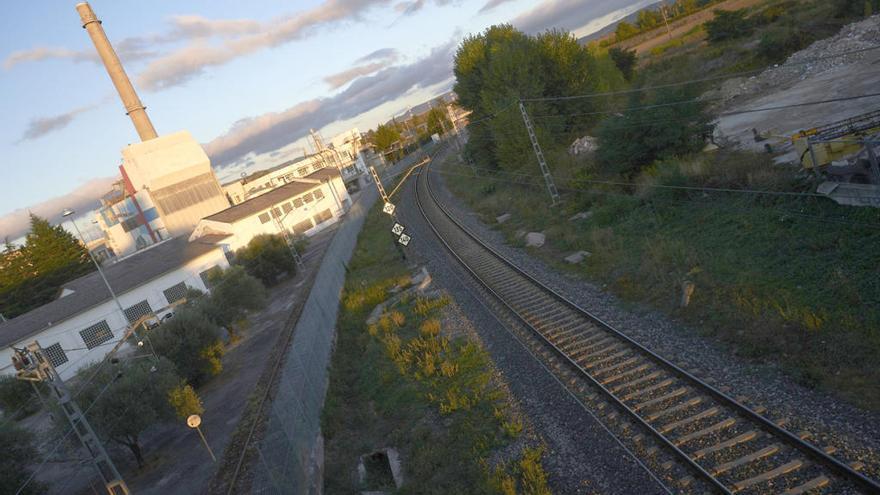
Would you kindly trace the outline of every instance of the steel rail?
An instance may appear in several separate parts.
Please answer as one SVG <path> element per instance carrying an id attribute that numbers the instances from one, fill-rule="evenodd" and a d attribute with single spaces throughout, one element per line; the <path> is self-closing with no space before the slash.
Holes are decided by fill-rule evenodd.
<path id="1" fill-rule="evenodd" d="M 622 340 L 653 361 L 737 413 L 757 423 L 766 431 L 780 437 L 790 445 L 840 476 L 852 482 L 869 493 L 880 493 L 880 484 L 800 438 L 706 382 L 698 378 L 645 347 L 598 317 L 533 277 L 483 241 L 454 217 L 443 204 L 438 201 L 431 187 L 429 178 L 430 168 L 426 166 L 418 175 L 424 175 L 425 188 L 431 201 L 447 220 L 478 246 L 548 295 L 582 315 L 602 329 Z M 425 211 L 417 182 L 416 189 L 416 200 L 419 208 L 431 228 L 445 246 L 478 281 L 549 347 L 597 387 L 609 398 L 655 436 L 668 448 L 705 479 L 724 493 L 731 493 L 730 489 L 712 475 L 617 397 L 530 323 L 468 265 L 448 243 Z"/>

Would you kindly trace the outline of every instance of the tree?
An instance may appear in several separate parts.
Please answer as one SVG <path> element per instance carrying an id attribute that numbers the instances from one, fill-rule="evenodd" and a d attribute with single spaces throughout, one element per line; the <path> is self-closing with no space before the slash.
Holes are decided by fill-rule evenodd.
<path id="1" fill-rule="evenodd" d="M 401 136 L 399 129 L 394 125 L 386 125 L 382 124 L 377 127 L 374 136 L 374 143 L 377 149 L 381 154 L 386 155 L 391 151 L 394 144 L 400 142 Z"/>
<path id="2" fill-rule="evenodd" d="M 35 495 L 45 493 L 47 487 L 32 479 L 24 489 L 17 491 L 32 475 L 29 467 L 39 454 L 33 444 L 33 435 L 27 430 L 21 428 L 10 421 L 3 421 L 0 425 L 0 473 L 0 492 L 9 494 L 16 493 L 23 495 Z"/>
<path id="3" fill-rule="evenodd" d="M 32 384 L 26 381 L 17 379 L 13 376 L 2 376 L 0 379 L 0 409 L 3 409 L 3 417 L 10 417 L 13 413 L 17 413 L 17 417 L 24 417 L 34 412 L 39 409 L 40 403 L 34 392 Z"/>
<path id="4" fill-rule="evenodd" d="M 139 436 L 150 426 L 174 419 L 174 410 L 168 399 L 170 392 L 181 384 L 181 379 L 177 374 L 174 366 L 168 359 L 160 358 L 157 362 L 143 359 L 123 361 L 116 365 L 99 363 L 78 371 L 78 377 L 85 378 L 95 375 L 92 380 L 84 380 L 84 385 L 76 400 L 84 410 L 91 403 L 88 419 L 99 435 L 128 448 L 141 468 L 145 464 Z M 64 415 L 59 413 L 57 421 L 66 421 Z"/>
<path id="5" fill-rule="evenodd" d="M 753 30 L 753 23 L 745 17 L 746 12 L 744 8 L 734 11 L 716 10 L 714 18 L 704 24 L 708 41 L 712 43 L 716 43 L 749 35 Z"/>
<path id="6" fill-rule="evenodd" d="M 278 235 L 262 234 L 255 237 L 244 247 L 237 250 L 235 256 L 235 263 L 243 267 L 248 274 L 259 279 L 265 286 L 273 286 L 286 276 L 291 277 L 295 275 L 297 270 L 297 265 L 290 248 L 284 238 Z"/>
<path id="7" fill-rule="evenodd" d="M 0 264 L 0 312 L 9 319 L 18 316 L 53 300 L 62 285 L 94 270 L 84 246 L 75 237 L 60 226 L 51 226 L 47 220 L 32 214 L 30 218 L 30 231 L 27 235 L 24 246 L 17 248 L 7 242 Z"/>
<path id="8" fill-rule="evenodd" d="M 228 269 L 212 274 L 209 278 L 211 289 L 210 294 L 202 299 L 198 307 L 212 322 L 228 329 L 234 324 L 244 318 L 248 311 L 258 310 L 265 306 L 267 298 L 266 290 L 259 280 L 245 272 L 241 266 L 234 266 Z"/>
<path id="9" fill-rule="evenodd" d="M 451 123 L 446 113 L 440 108 L 434 107 L 429 110 L 427 117 L 427 131 L 429 136 L 434 134 L 443 135 L 446 131 L 451 130 Z"/>
<path id="10" fill-rule="evenodd" d="M 631 81 L 637 61 L 637 56 L 635 50 L 628 50 L 617 47 L 612 47 L 608 53 L 609 55 L 626 80 Z"/>
<path id="11" fill-rule="evenodd" d="M 600 55 L 581 45 L 569 32 L 549 31 L 536 36 L 529 36 L 508 25 L 495 25 L 480 34 L 467 36 L 456 51 L 454 69 L 456 80 L 454 88 L 461 106 L 472 111 L 471 122 L 481 121 L 468 127 L 470 136 L 464 153 L 480 167 L 515 170 L 535 166 L 532 151 L 521 116 L 516 105 L 519 99 L 580 94 L 618 89 L 626 82 L 607 55 Z M 539 141 L 547 146 L 570 141 L 572 136 L 579 135 L 595 123 L 595 119 L 582 114 L 591 114 L 608 103 L 595 99 L 578 99 L 566 101 L 529 101 L 526 106 L 534 121 Z"/>
<path id="12" fill-rule="evenodd" d="M 710 134 L 709 117 L 704 110 L 704 104 L 696 99 L 697 93 L 693 90 L 669 89 L 660 92 L 652 98 L 634 98 L 629 109 L 620 116 L 612 117 L 602 122 L 598 128 L 599 148 L 597 155 L 600 164 L 605 170 L 630 176 L 659 159 L 699 151 L 704 147 L 706 137 Z"/>
<path id="13" fill-rule="evenodd" d="M 188 384 L 182 384 L 172 389 L 169 393 L 168 400 L 175 412 L 176 416 L 180 419 L 185 419 L 194 414 L 200 415 L 204 413 L 204 409 L 203 404 L 200 398 L 193 388 Z"/>
<path id="14" fill-rule="evenodd" d="M 622 20 L 617 26 L 615 32 L 615 40 L 618 42 L 631 38 L 639 34 L 639 29 L 635 26 Z"/>
<path id="15" fill-rule="evenodd" d="M 176 312 L 173 318 L 150 332 L 150 339 L 155 350 L 159 355 L 173 363 L 180 374 L 190 384 L 199 385 L 212 376 L 219 374 L 222 369 L 221 359 L 224 351 L 218 326 L 197 308 L 185 307 Z"/>

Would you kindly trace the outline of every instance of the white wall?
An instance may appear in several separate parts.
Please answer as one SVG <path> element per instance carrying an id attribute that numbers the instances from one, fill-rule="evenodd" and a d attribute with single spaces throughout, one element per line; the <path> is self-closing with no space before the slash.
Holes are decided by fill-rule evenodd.
<path id="1" fill-rule="evenodd" d="M 36 340 L 44 349 L 58 342 L 66 353 L 68 361 L 57 368 L 63 379 L 70 379 L 77 370 L 91 363 L 99 361 L 111 350 L 121 337 L 128 323 L 111 299 L 99 305 L 52 326 L 36 335 L 29 336 L 13 345 L 20 347 Z M 132 290 L 118 295 L 123 308 L 127 308 L 146 299 L 154 312 L 169 304 L 162 291 L 184 281 L 187 286 L 204 291 L 208 291 L 198 274 L 214 266 L 229 267 L 228 261 L 220 249 L 215 249 L 189 262 L 178 269 L 160 276 Z M 105 319 L 113 334 L 114 338 L 88 351 L 79 332 L 84 329 Z M 11 364 L 12 350 L 8 347 L 0 350 L 0 374 L 9 375 L 15 372 Z"/>

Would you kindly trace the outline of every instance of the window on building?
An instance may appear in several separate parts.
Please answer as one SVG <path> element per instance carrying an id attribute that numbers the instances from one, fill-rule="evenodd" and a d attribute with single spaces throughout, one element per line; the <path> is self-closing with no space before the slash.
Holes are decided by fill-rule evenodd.
<path id="1" fill-rule="evenodd" d="M 61 347 L 60 343 L 56 343 L 52 345 L 43 349 L 45 353 L 48 357 L 53 366 L 59 366 L 64 363 L 68 362 L 68 358 L 65 352 Z"/>
<path id="2" fill-rule="evenodd" d="M 263 213 L 259 215 L 259 219 L 262 224 L 268 223 L 270 221 L 270 217 L 268 213 Z"/>
<path id="3" fill-rule="evenodd" d="M 304 176 L 308 174 L 308 167 L 301 167 L 297 169 L 297 173 L 300 177 Z"/>
<path id="4" fill-rule="evenodd" d="M 314 220 L 317 225 L 331 219 L 333 217 L 332 213 L 330 209 L 327 209 L 314 216 Z"/>
<path id="5" fill-rule="evenodd" d="M 299 235 L 303 234 L 314 226 L 310 218 L 303 221 L 293 226 L 293 230 L 295 234 Z"/>
<path id="6" fill-rule="evenodd" d="M 283 212 L 286 214 L 292 211 L 293 209 L 292 205 L 288 202 L 283 204 L 282 207 Z"/>
<path id="7" fill-rule="evenodd" d="M 84 329 L 79 332 L 88 350 L 90 350 L 112 339 L 113 335 L 105 319 Z"/>
<path id="8" fill-rule="evenodd" d="M 317 202 L 325 197 L 322 191 L 323 190 L 318 189 L 313 192 L 314 197 Z"/>
<path id="9" fill-rule="evenodd" d="M 144 300 L 124 310 L 125 315 L 129 322 L 129 323 L 133 323 L 143 316 L 148 315 L 152 313 L 152 309 L 147 300 Z"/>
<path id="10" fill-rule="evenodd" d="M 281 209 L 277 207 L 276 207 L 271 210 L 273 218 L 277 218 L 281 217 Z"/>
<path id="11" fill-rule="evenodd" d="M 143 213 L 146 220 L 150 222 L 159 218 L 159 214 L 156 208 L 154 208 L 156 207 L 145 210 Z"/>
<path id="12" fill-rule="evenodd" d="M 300 208 L 303 206 L 303 202 L 302 198 L 296 198 L 293 200 L 293 204 L 294 208 Z"/>
<path id="13" fill-rule="evenodd" d="M 313 201 L 313 197 L 311 193 L 306 193 L 308 194 L 303 195 L 302 200 L 307 204 L 312 202 Z"/>
<path id="14" fill-rule="evenodd" d="M 163 293 L 165 297 L 169 304 L 173 304 L 175 302 L 185 298 L 187 291 L 187 286 L 183 281 L 164 290 Z"/>
<path id="15" fill-rule="evenodd" d="M 215 276 L 222 272 L 222 269 L 218 266 L 214 266 L 199 273 L 201 279 L 205 286 L 210 289 L 213 285 L 213 281 Z"/>

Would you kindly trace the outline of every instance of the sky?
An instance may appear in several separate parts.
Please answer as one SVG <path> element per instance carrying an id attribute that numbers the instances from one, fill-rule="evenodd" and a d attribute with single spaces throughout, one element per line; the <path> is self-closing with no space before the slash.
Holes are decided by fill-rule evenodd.
<path id="1" fill-rule="evenodd" d="M 300 0 L 293 2 L 278 0 L 190 0 L 151 2 L 128 0 L 94 0 L 90 2 L 134 84 L 159 135 L 186 129 L 203 145 L 220 180 L 236 177 L 243 171 L 270 167 L 302 152 L 308 130 L 314 128 L 327 138 L 353 127 L 366 130 L 453 87 L 452 60 L 462 37 L 505 21 L 530 34 L 557 27 L 583 37 L 647 5 L 655 0 Z M 62 208 L 90 211 L 117 176 L 123 147 L 139 139 L 75 11 L 76 0 L 44 0 L 9 4 L 0 23 L 0 112 L 0 177 L 4 186 L 0 199 L 0 238 L 16 239 L 26 231 L 29 211 L 57 222 Z"/>

